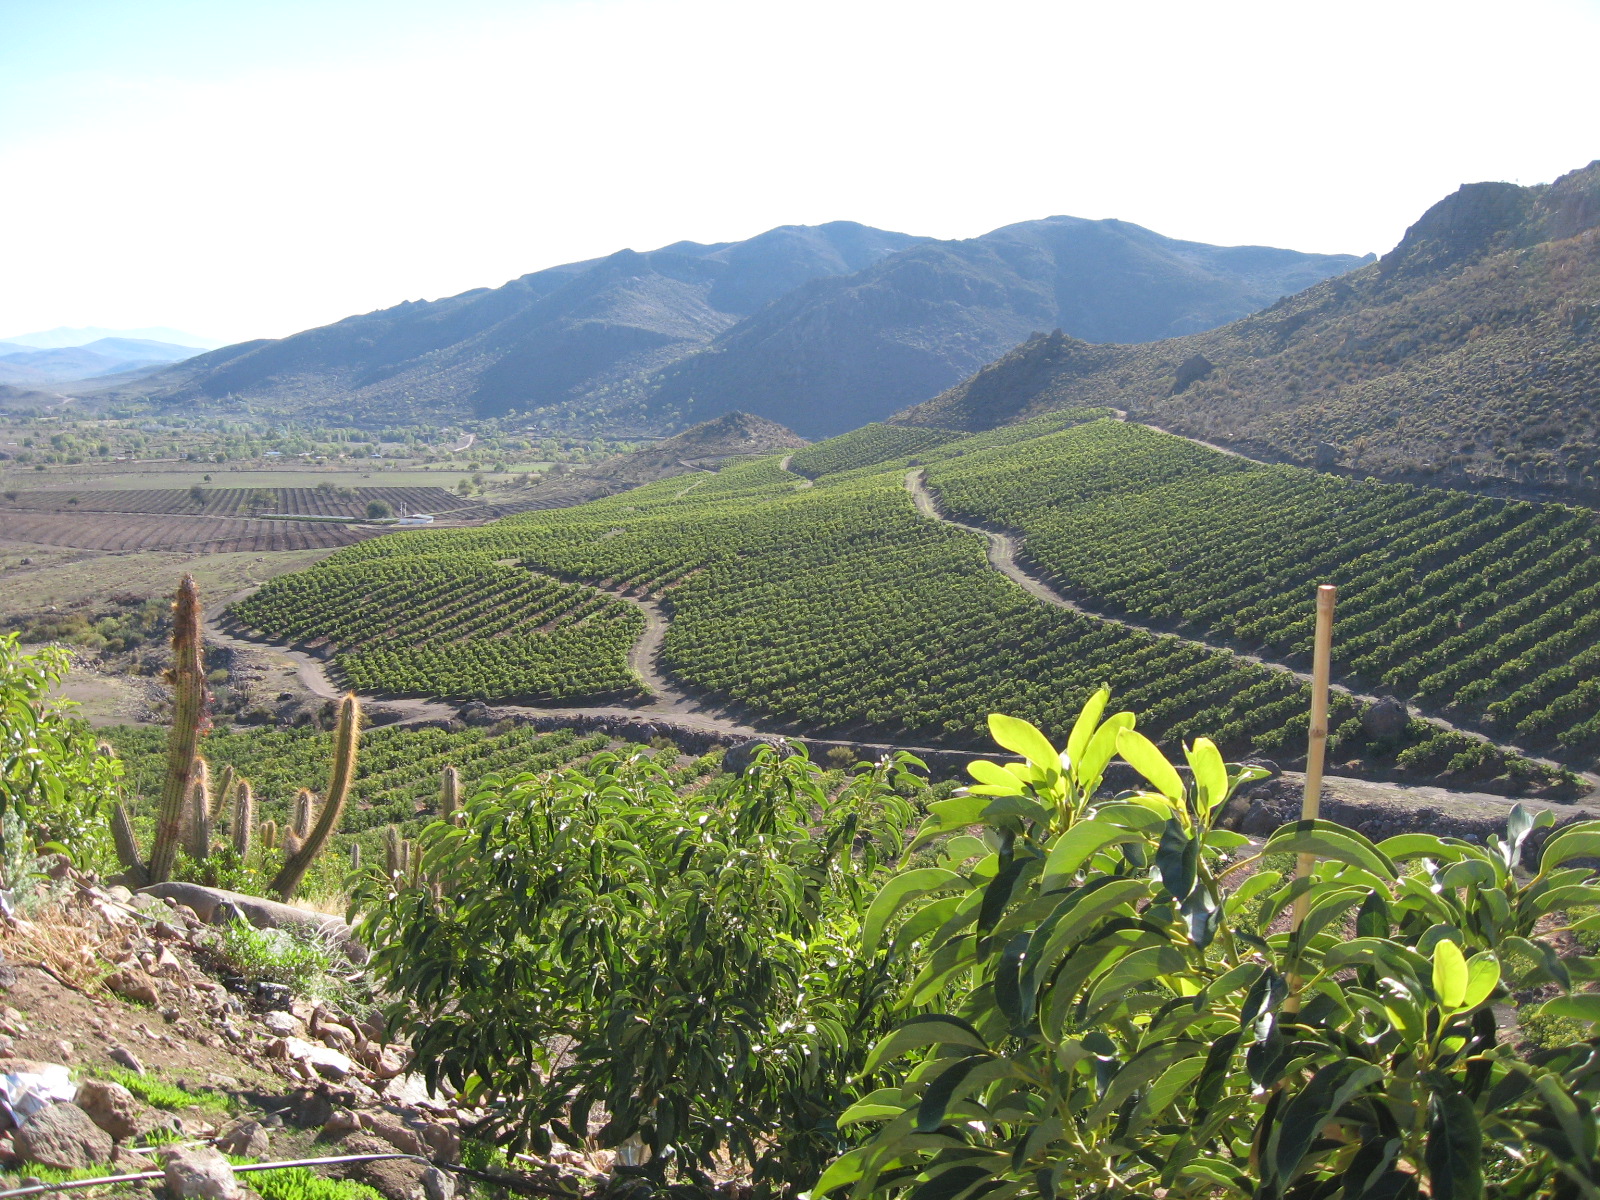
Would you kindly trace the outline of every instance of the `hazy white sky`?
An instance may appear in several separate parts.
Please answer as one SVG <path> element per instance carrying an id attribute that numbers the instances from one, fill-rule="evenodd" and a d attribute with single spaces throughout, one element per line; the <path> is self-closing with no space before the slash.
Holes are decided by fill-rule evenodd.
<path id="1" fill-rule="evenodd" d="M 1386 250 L 1425 207 L 1466 180 L 1545 181 L 1600 156 L 1593 67 L 1600 53 L 1600 0 L 1266 2 L 1171 0 L 805 0 L 0 0 L 0 335 L 61 325 L 172 326 L 223 339 L 275 336 L 408 299 L 433 298 L 624 247 L 739 239 L 779 224 L 849 219 L 907 232 L 955 238 L 1050 214 L 1121 218 L 1184 239 L 1358 253 Z"/>

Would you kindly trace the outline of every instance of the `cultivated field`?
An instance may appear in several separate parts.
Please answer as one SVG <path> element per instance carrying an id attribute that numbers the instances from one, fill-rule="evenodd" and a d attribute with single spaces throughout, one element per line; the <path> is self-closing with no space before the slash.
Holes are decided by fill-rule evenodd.
<path id="1" fill-rule="evenodd" d="M 213 553 L 305 550 L 346 546 L 383 532 L 382 527 L 352 527 L 333 523 L 257 520 L 222 517 L 92 513 L 41 513 L 14 511 L 3 514 L 5 531 L 11 539 L 45 545 L 107 551 L 170 550 Z"/>
<path id="2" fill-rule="evenodd" d="M 441 487 L 335 487 L 325 481 L 319 486 L 238 487 L 198 484 L 204 494 L 197 497 L 192 489 L 40 489 L 0 495 L 0 514 L 12 509 L 46 512 L 112 513 L 223 516 L 228 517 L 258 514 L 363 518 L 370 501 L 384 501 L 397 514 L 403 511 L 436 513 L 452 509 L 479 507 Z"/>

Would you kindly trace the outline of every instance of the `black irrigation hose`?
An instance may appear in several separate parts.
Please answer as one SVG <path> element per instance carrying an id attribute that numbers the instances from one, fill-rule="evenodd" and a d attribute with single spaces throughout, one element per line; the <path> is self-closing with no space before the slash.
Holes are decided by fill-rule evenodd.
<path id="1" fill-rule="evenodd" d="M 453 1164 L 436 1163 L 424 1156 L 394 1152 L 359 1154 L 252 1164 L 233 1167 L 234 1173 L 290 1168 L 385 1160 L 406 1159 L 425 1163 L 447 1171 L 500 1182 L 508 1182 L 493 1174 Z M 0 1192 L 1 1200 L 74 1190 L 91 1187 L 163 1179 L 164 1171 L 144 1172 L 55 1183 L 30 1185 Z M 540 1190 L 545 1194 L 563 1196 L 572 1194 L 553 1188 Z"/>
<path id="2" fill-rule="evenodd" d="M 23 1195 L 42 1195 L 46 1192 L 73 1192 L 81 1187 L 101 1187 L 107 1184 L 131 1184 L 149 1179 L 166 1179 L 166 1171 L 139 1171 L 139 1174 L 106 1174 L 95 1179 L 71 1179 L 63 1184 L 33 1184 L 0 1192 L 0 1200 L 6 1200 Z M 414 1158 L 431 1166 L 436 1165 L 418 1154 L 343 1154 L 332 1158 L 294 1158 L 291 1162 L 275 1163 L 251 1163 L 245 1166 L 235 1166 L 234 1173 L 239 1174 L 245 1171 L 273 1171 L 284 1166 L 330 1166 L 334 1163 L 364 1163 L 377 1162 L 383 1158 Z M 455 1169 L 446 1165 L 446 1171 Z"/>

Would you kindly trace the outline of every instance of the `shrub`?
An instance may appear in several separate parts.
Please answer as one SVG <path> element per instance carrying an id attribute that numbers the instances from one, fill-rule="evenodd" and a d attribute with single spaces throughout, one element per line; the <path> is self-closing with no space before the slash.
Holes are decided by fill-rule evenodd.
<path id="1" fill-rule="evenodd" d="M 51 692 L 66 674 L 68 663 L 65 653 L 51 646 L 30 654 L 22 653 L 15 633 L 0 636 L 0 858 L 11 860 L 34 849 L 66 853 L 81 866 L 95 867 L 110 859 L 106 819 L 122 769 L 113 757 L 100 754 L 88 725 L 71 715 L 71 704 L 52 699 Z M 17 879 L 0 880 L 2 886 L 15 886 Z"/>
<path id="2" fill-rule="evenodd" d="M 1232 861 L 1245 839 L 1211 823 L 1241 779 L 1203 737 L 1186 749 L 1186 778 L 1120 713 L 1102 722 L 1104 690 L 1087 705 L 1061 753 L 1028 723 L 992 716 L 992 735 L 1024 764 L 972 763 L 976 787 L 936 805 L 913 845 L 949 838 L 943 865 L 905 871 L 882 889 L 866 921 L 864 953 L 882 944 L 918 968 L 900 1003 L 915 1013 L 876 1046 L 867 1069 L 882 1085 L 842 1115 L 840 1125 L 876 1131 L 832 1164 L 813 1192 L 946 1200 L 1011 1197 L 1258 1197 L 1262 1200 L 1595 1196 L 1600 1183 L 1595 1106 L 1600 1099 L 1600 1041 L 1571 1041 L 1522 1056 L 1502 1040 L 1492 1006 L 1536 988 L 1555 997 L 1520 1014 L 1591 1023 L 1600 1017 L 1600 961 L 1585 952 L 1562 958 L 1551 938 L 1563 910 L 1600 900 L 1593 870 L 1569 865 L 1600 856 L 1600 821 L 1572 825 L 1549 839 L 1531 880 L 1517 873 L 1524 839 L 1550 817 L 1515 808 L 1505 836 L 1482 846 L 1451 838 L 1407 833 L 1378 844 L 1328 821 L 1304 821 L 1280 828 L 1255 859 Z M 1110 800 L 1097 796 L 1103 769 L 1119 753 L 1150 785 Z M 1230 884 L 1247 864 L 1287 852 L 1320 860 L 1302 880 L 1265 868 Z"/>
<path id="3" fill-rule="evenodd" d="M 445 1080 L 494 1113 L 487 1127 L 512 1149 L 549 1146 L 550 1138 L 619 1148 L 627 1169 L 663 1183 L 674 1177 L 708 1184 L 708 1172 L 723 1153 L 752 1170 L 759 1190 L 804 1187 L 841 1147 L 832 1118 L 855 1096 L 855 1079 L 873 1042 L 889 1025 L 888 998 L 906 977 L 881 954 L 861 954 L 858 935 L 884 857 L 898 854 L 913 813 L 893 787 L 916 761 L 907 757 L 853 777 L 834 793 L 804 755 L 780 759 L 767 748 L 748 772 L 682 796 L 652 758 L 599 754 L 584 770 L 486 780 L 465 807 L 460 824 L 436 822 L 420 833 L 413 867 L 370 880 L 357 894 L 374 974 L 397 998 L 391 1026 L 409 1034 L 430 1087 Z M 589 1129 L 590 1110 L 599 1103 L 609 1115 L 603 1128 Z"/>

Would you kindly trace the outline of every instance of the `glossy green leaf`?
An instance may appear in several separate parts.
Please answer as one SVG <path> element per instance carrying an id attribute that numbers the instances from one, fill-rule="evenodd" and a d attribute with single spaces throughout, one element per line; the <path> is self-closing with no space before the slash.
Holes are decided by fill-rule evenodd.
<path id="1" fill-rule="evenodd" d="M 945 888 L 965 884 L 965 878 L 955 871 L 936 867 L 926 867 L 908 871 L 894 877 L 881 889 L 869 908 L 863 923 L 862 941 L 867 953 L 874 953 L 885 928 L 901 907 L 915 897 Z"/>
<path id="2" fill-rule="evenodd" d="M 1141 840 L 1139 834 L 1099 820 L 1092 819 L 1079 822 L 1058 836 L 1051 846 L 1042 872 L 1041 885 L 1047 890 L 1073 875 L 1098 851 L 1113 844 Z"/>
<path id="3" fill-rule="evenodd" d="M 1176 770 L 1155 745 L 1142 734 L 1133 729 L 1124 729 L 1117 734 L 1116 751 L 1161 794 L 1176 804 L 1182 801 L 1184 794 L 1181 778 Z"/>
<path id="4" fill-rule="evenodd" d="M 1432 962 L 1432 986 L 1442 1005 L 1449 1010 L 1458 1010 L 1462 1008 L 1468 992 L 1469 974 L 1466 960 L 1459 946 L 1451 940 L 1441 940 L 1434 946 Z"/>
<path id="5" fill-rule="evenodd" d="M 1197 790 L 1202 813 L 1213 811 L 1227 799 L 1229 788 L 1228 773 L 1222 757 L 1215 744 L 1208 738 L 1198 737 L 1191 747 L 1185 747 L 1185 752 Z"/>
<path id="6" fill-rule="evenodd" d="M 992 738 L 998 745 L 1020 755 L 1041 772 L 1060 771 L 1059 753 L 1036 727 L 1029 722 L 1003 714 L 991 713 L 988 717 L 988 728 Z"/>
<path id="7" fill-rule="evenodd" d="M 863 1069 L 863 1074 L 869 1074 L 884 1063 L 911 1050 L 934 1045 L 950 1045 L 988 1052 L 988 1046 L 975 1028 L 964 1019 L 944 1014 L 930 1014 L 910 1017 L 893 1032 L 881 1039 L 873 1049 Z"/>
<path id="8" fill-rule="evenodd" d="M 1536 1010 L 1540 1015 L 1586 1022 L 1600 1021 L 1600 993 L 1592 992 L 1583 992 L 1554 997 L 1538 1006 Z"/>
<path id="9" fill-rule="evenodd" d="M 1431 1097 L 1427 1137 L 1424 1156 L 1432 1200 L 1480 1200 L 1483 1195 L 1482 1159 L 1484 1138 L 1473 1103 L 1447 1081 L 1443 1086 L 1435 1089 Z"/>
<path id="10" fill-rule="evenodd" d="M 1397 873 L 1393 862 L 1360 833 L 1327 821 L 1312 820 L 1295 822 L 1281 827 L 1269 837 L 1263 849 L 1263 854 L 1282 853 L 1309 853 L 1319 858 L 1348 863 L 1361 868 L 1383 879 L 1394 879 Z"/>
<path id="11" fill-rule="evenodd" d="M 1103 686 L 1093 693 L 1084 705 L 1075 721 L 1067 743 L 1066 752 L 1070 764 L 1075 771 L 1083 756 L 1098 725 L 1109 700 L 1110 690 Z"/>
<path id="12" fill-rule="evenodd" d="M 1571 825 L 1557 832 L 1545 843 L 1540 859 L 1540 873 L 1547 873 L 1562 864 L 1580 858 L 1600 859 L 1600 821 L 1587 821 Z"/>

